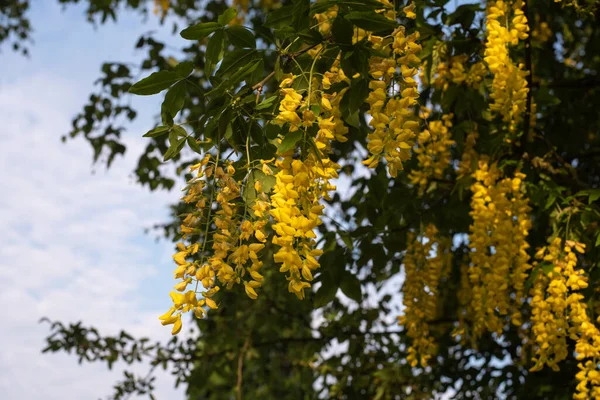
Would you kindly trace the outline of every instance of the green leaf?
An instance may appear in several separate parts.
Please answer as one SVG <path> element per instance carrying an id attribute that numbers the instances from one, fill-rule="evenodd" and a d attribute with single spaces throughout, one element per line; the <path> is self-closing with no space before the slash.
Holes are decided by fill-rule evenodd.
<path id="1" fill-rule="evenodd" d="M 442 98 L 441 103 L 444 109 L 451 109 L 452 106 L 457 99 L 462 90 L 460 86 L 455 85 L 451 85 L 443 94 Z"/>
<path id="2" fill-rule="evenodd" d="M 353 83 L 349 92 L 349 100 L 348 109 L 351 115 L 352 114 L 359 110 L 363 104 L 369 93 L 368 82 L 365 78 L 358 81 Z"/>
<path id="3" fill-rule="evenodd" d="M 287 5 L 271 11 L 267 14 L 266 19 L 264 26 L 268 28 L 273 28 L 275 29 L 291 25 L 294 13 L 294 9 L 293 5 Z"/>
<path id="4" fill-rule="evenodd" d="M 358 129 L 360 127 L 358 111 L 351 114 L 344 118 L 343 119 L 347 124 L 353 127 Z"/>
<path id="5" fill-rule="evenodd" d="M 595 246 L 595 247 L 599 247 L 600 245 L 600 232 L 599 232 L 596 239 Z"/>
<path id="6" fill-rule="evenodd" d="M 310 15 L 313 16 L 314 14 L 318 14 L 326 12 L 328 9 L 340 3 L 340 0 L 324 0 L 326 1 L 321 1 L 313 4 L 310 8 Z"/>
<path id="7" fill-rule="evenodd" d="M 271 107 L 274 102 L 278 99 L 278 96 L 272 96 L 260 102 L 255 108 L 256 110 L 260 110 L 265 109 Z"/>
<path id="8" fill-rule="evenodd" d="M 228 88 L 233 88 L 237 84 L 246 79 L 248 75 L 251 75 L 257 68 L 257 67 L 263 63 L 263 59 L 255 59 L 248 64 L 242 66 L 234 73 L 230 77 L 223 81 L 206 94 L 208 96 L 215 96 L 221 94 Z"/>
<path id="9" fill-rule="evenodd" d="M 382 9 L 386 8 L 384 4 L 377 0 L 341 0 L 339 5 L 344 5 L 349 7 L 354 10 L 359 11 L 373 11 Z"/>
<path id="10" fill-rule="evenodd" d="M 228 27 L 225 31 L 232 45 L 239 48 L 256 48 L 256 43 L 254 35 L 246 27 L 236 25 Z"/>
<path id="11" fill-rule="evenodd" d="M 219 68 L 216 73 L 217 76 L 224 78 L 232 74 L 240 68 L 250 63 L 254 58 L 258 56 L 258 52 L 256 50 L 242 49 L 235 49 L 235 50 L 228 52 L 225 56 Z"/>
<path id="12" fill-rule="evenodd" d="M 255 160 L 257 159 L 268 160 L 274 158 L 277 152 L 277 147 L 271 143 L 265 142 L 260 145 L 251 146 L 250 151 L 251 159 Z"/>
<path id="13" fill-rule="evenodd" d="M 247 76 L 251 74 L 258 66 L 263 60 L 258 59 L 251 62 L 247 65 L 239 68 L 235 73 L 230 76 L 228 80 L 231 84 L 235 84 L 243 80 Z"/>
<path id="14" fill-rule="evenodd" d="M 294 8 L 293 12 L 292 21 L 292 25 L 296 32 L 300 32 L 309 29 L 310 23 L 310 19 L 309 15 L 310 9 L 310 0 L 295 0 L 293 3 Z"/>
<path id="15" fill-rule="evenodd" d="M 138 95 L 151 95 L 156 94 L 170 87 L 182 78 L 173 71 L 159 71 L 153 73 L 149 76 L 141 80 L 130 87 L 129 92 Z"/>
<path id="16" fill-rule="evenodd" d="M 214 22 L 206 22 L 194 25 L 183 30 L 180 34 L 184 39 L 191 40 L 198 40 L 208 36 L 213 32 L 221 28 L 221 24 Z"/>
<path id="17" fill-rule="evenodd" d="M 223 136 L 228 143 L 237 151 L 237 148 L 234 136 L 233 127 L 233 123 L 232 123 L 227 124 L 227 125 Z M 234 119 L 232 122 L 236 121 Z"/>
<path id="18" fill-rule="evenodd" d="M 453 13 L 449 15 L 445 22 L 446 25 L 450 26 L 456 24 L 461 24 L 462 28 L 466 30 L 471 26 L 475 17 L 476 13 L 482 11 L 479 4 L 465 4 L 456 8 L 456 9 Z"/>
<path id="19" fill-rule="evenodd" d="M 338 231 L 338 234 L 348 249 L 352 249 L 353 247 L 353 243 L 352 239 L 348 233 L 343 231 Z"/>
<path id="20" fill-rule="evenodd" d="M 282 128 L 278 125 L 274 123 L 271 122 L 266 124 L 265 129 L 266 135 L 269 140 L 274 140 L 278 136 L 281 131 Z"/>
<path id="21" fill-rule="evenodd" d="M 184 137 L 184 138 L 188 137 L 187 131 L 180 125 L 174 125 L 171 132 L 174 133 L 175 133 L 176 137 L 179 138 Z"/>
<path id="22" fill-rule="evenodd" d="M 340 288 L 344 294 L 353 300 L 360 303 L 362 300 L 362 292 L 360 282 L 356 275 L 352 274 L 346 271 L 343 275 L 340 285 Z"/>
<path id="23" fill-rule="evenodd" d="M 180 63 L 175 66 L 174 70 L 176 74 L 182 78 L 186 78 L 193 72 L 194 68 L 194 63 L 190 61 L 186 61 Z"/>
<path id="24" fill-rule="evenodd" d="M 253 169 L 248 176 L 244 189 L 242 196 L 245 202 L 249 205 L 256 199 L 257 193 L 255 189 L 255 184 L 258 180 L 263 188 L 261 189 L 264 193 L 269 194 L 274 186 L 276 182 L 276 178 L 273 176 L 264 174 L 261 170 Z"/>
<path id="25" fill-rule="evenodd" d="M 265 68 L 264 59 L 259 57 L 258 61 L 259 61 L 257 66 L 254 70 L 250 77 L 246 81 L 251 85 L 257 84 L 263 80 L 265 72 Z M 248 98 L 252 98 L 252 102 L 255 103 L 256 101 L 256 97 L 253 92 L 252 94 L 248 96 Z"/>
<path id="26" fill-rule="evenodd" d="M 253 120 L 250 126 L 250 134 L 253 141 L 255 143 L 262 146 L 265 142 L 265 134 L 263 129 L 260 124 Z"/>
<path id="27" fill-rule="evenodd" d="M 223 53 L 224 45 L 224 37 L 225 35 L 223 30 L 218 30 L 211 36 L 207 44 L 206 51 L 206 64 L 205 69 L 207 75 L 212 75 L 213 70 L 221 59 Z"/>
<path id="28" fill-rule="evenodd" d="M 541 269 L 543 272 L 546 275 L 554 271 L 555 265 L 549 262 L 543 262 L 539 264 Z"/>
<path id="29" fill-rule="evenodd" d="M 200 147 L 196 139 L 195 140 L 192 136 L 188 136 L 187 139 L 186 139 L 189 146 L 193 151 L 199 154 L 203 153 L 202 152 Z"/>
<path id="30" fill-rule="evenodd" d="M 596 201 L 600 198 L 600 189 L 593 189 L 589 191 L 590 193 L 590 194 L 588 198 L 588 204 L 591 204 Z"/>
<path id="31" fill-rule="evenodd" d="M 186 141 L 186 137 L 179 139 L 170 145 L 170 146 L 164 156 L 163 160 L 166 161 L 175 157 L 181 152 Z"/>
<path id="32" fill-rule="evenodd" d="M 179 81 L 169 89 L 163 101 L 161 108 L 161 113 L 168 113 L 171 118 L 174 118 L 184 105 L 187 92 L 186 81 Z"/>
<path id="33" fill-rule="evenodd" d="M 274 68 L 274 76 L 277 81 L 281 81 L 283 74 L 283 72 L 281 66 L 281 57 L 277 57 Z"/>
<path id="34" fill-rule="evenodd" d="M 223 26 L 224 26 L 230 23 L 237 15 L 237 9 L 234 7 L 230 7 L 221 14 L 218 18 L 218 23 Z"/>
<path id="35" fill-rule="evenodd" d="M 159 126 L 149 131 L 145 134 L 144 133 L 143 137 L 150 137 L 152 138 L 161 136 L 169 132 L 171 128 L 168 126 Z"/>
<path id="36" fill-rule="evenodd" d="M 173 131 L 175 130 L 170 130 L 168 138 L 170 146 L 171 145 L 175 144 L 178 140 L 178 137 L 177 132 Z"/>
<path id="37" fill-rule="evenodd" d="M 316 293 L 314 300 L 314 307 L 317 308 L 323 307 L 335 299 L 338 287 L 335 282 L 328 274 L 322 273 L 321 286 Z"/>
<path id="38" fill-rule="evenodd" d="M 232 122 L 234 121 L 236 117 L 230 109 L 225 109 L 218 119 L 218 129 L 219 137 L 222 138 L 226 135 L 227 131 L 232 129 L 231 126 Z"/>
<path id="39" fill-rule="evenodd" d="M 286 134 L 284 138 L 280 144 L 277 150 L 281 153 L 283 153 L 288 151 L 295 147 L 296 144 L 301 140 L 303 136 L 303 132 L 301 131 L 294 131 L 296 132 L 291 132 Z"/>
<path id="40" fill-rule="evenodd" d="M 374 32 L 378 32 L 386 30 L 391 30 L 395 29 L 398 25 L 398 23 L 387 18 L 382 15 L 372 11 L 358 12 L 360 11 L 353 11 L 344 16 L 349 20 L 355 25 L 363 29 Z"/>
<path id="41" fill-rule="evenodd" d="M 343 17 L 338 15 L 338 16 L 334 21 L 332 25 L 332 33 L 334 41 L 339 44 L 349 45 L 348 46 L 352 45 L 352 38 L 354 34 L 354 29 L 352 23 Z"/>
<path id="42" fill-rule="evenodd" d="M 539 266 L 532 270 L 524 285 L 524 293 L 529 293 L 530 290 L 539 274 L 540 269 Z"/>
<path id="43" fill-rule="evenodd" d="M 548 198 L 544 207 L 544 210 L 546 210 L 550 208 L 555 202 L 557 197 L 557 194 L 553 192 L 548 196 Z"/>
<path id="44" fill-rule="evenodd" d="M 335 238 L 335 233 L 331 237 L 331 241 L 329 246 L 324 246 L 324 250 L 328 250 L 319 259 L 323 271 L 323 274 L 331 278 L 333 282 L 335 282 L 338 288 L 345 271 L 346 260 L 346 256 L 342 247 L 337 245 L 337 242 Z M 324 276 L 323 279 L 327 279 Z"/>

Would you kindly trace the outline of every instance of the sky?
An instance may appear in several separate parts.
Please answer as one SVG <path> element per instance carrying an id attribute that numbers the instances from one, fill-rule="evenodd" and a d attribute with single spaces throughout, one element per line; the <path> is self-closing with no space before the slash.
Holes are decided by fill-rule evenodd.
<path id="1" fill-rule="evenodd" d="M 71 119 L 80 110 L 90 93 L 103 61 L 134 61 L 141 57 L 134 50 L 135 41 L 142 32 L 159 27 L 152 19 L 145 25 L 138 15 L 127 14 L 116 24 L 110 23 L 95 30 L 86 20 L 83 7 L 71 6 L 64 11 L 55 1 L 33 1 L 30 17 L 34 31 L 29 58 L 16 54 L 7 46 L 0 47 L 0 245 L 0 395 L 3 400 L 43 398 L 49 400 L 99 399 L 110 395 L 112 386 L 123 374 L 119 364 L 110 372 L 105 365 L 87 364 L 80 366 L 74 356 L 63 354 L 41 354 L 49 326 L 37 323 L 42 316 L 67 323 L 81 321 L 86 325 L 97 327 L 101 333 L 114 334 L 123 329 L 135 335 L 163 341 L 170 339 L 170 329 L 161 326 L 157 318 L 169 307 L 168 293 L 172 286 L 172 244 L 145 233 L 143 229 L 167 219 L 167 205 L 180 197 L 177 191 L 152 193 L 136 184 L 131 172 L 144 145 L 143 133 L 153 127 L 155 111 L 159 109 L 159 99 L 134 99 L 134 105 L 142 112 L 123 138 L 129 149 L 125 156 L 117 159 L 109 170 L 100 165 L 93 165 L 91 148 L 83 139 L 77 139 L 62 143 L 60 137 L 69 131 Z M 183 388 L 173 389 L 174 381 L 168 373 L 159 373 L 156 382 L 157 399 L 184 399 Z M 147 367 L 135 369 L 145 375 Z"/>

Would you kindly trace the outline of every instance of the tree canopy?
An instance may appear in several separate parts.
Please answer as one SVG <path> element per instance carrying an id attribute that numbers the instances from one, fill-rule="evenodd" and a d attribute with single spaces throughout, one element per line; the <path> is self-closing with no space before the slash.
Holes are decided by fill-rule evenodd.
<path id="1" fill-rule="evenodd" d="M 156 317 L 176 335 L 170 343 L 154 343 L 130 335 L 106 336 L 82 323 L 52 322 L 45 352 L 72 351 L 83 361 L 135 363 L 146 359 L 153 367 L 145 377 L 128 373 L 115 387 L 115 400 L 134 393 L 151 395 L 154 368 L 171 368 L 178 384 L 185 384 L 190 399 L 427 399 L 431 398 L 600 399 L 600 228 L 600 31 L 598 3 L 593 0 L 489 0 L 482 2 L 359 0 L 154 0 L 85 0 L 89 21 L 100 24 L 129 9 L 172 26 L 177 49 L 146 33 L 135 46 L 145 55 L 139 66 L 115 62 L 103 64 L 98 86 L 64 138 L 83 138 L 93 147 L 96 161 L 109 164 L 127 149 L 120 139 L 136 115 L 129 96 L 164 96 L 156 121 L 148 121 L 147 145 L 134 172 L 138 182 L 152 190 L 185 189 L 183 199 L 173 194 L 172 219 L 157 228 L 174 243 L 174 290 L 164 295 L 166 314 Z M 0 2 L 0 38 L 19 51 L 29 51 L 28 0 Z M 199 336 L 183 341 L 176 337 L 184 325 L 197 324 Z M 58 0 L 67 6 L 80 0 Z"/>

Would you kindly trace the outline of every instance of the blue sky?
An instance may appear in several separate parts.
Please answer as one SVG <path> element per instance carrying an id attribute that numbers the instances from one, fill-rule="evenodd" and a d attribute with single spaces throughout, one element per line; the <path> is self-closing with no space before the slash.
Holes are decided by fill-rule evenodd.
<path id="1" fill-rule="evenodd" d="M 139 35 L 151 29 L 161 30 L 152 14 L 146 24 L 138 14 L 124 14 L 117 24 L 109 23 L 96 29 L 86 21 L 83 7 L 71 6 L 64 10 L 54 1 L 33 1 L 30 17 L 34 30 L 29 59 L 14 53 L 6 46 L 1 47 L 0 60 L 0 215 L 0 332 L 0 392 L 5 400 L 38 398 L 71 400 L 104 398 L 111 393 L 112 384 L 121 377 L 121 368 L 111 371 L 100 365 L 79 365 L 73 356 L 40 354 L 48 327 L 37 322 L 43 316 L 68 322 L 81 320 L 107 333 L 115 333 L 122 329 L 157 340 L 170 338 L 169 329 L 161 327 L 156 318 L 169 306 L 168 292 L 172 286 L 172 243 L 156 242 L 155 235 L 145 235 L 143 229 L 167 218 L 167 205 L 179 196 L 178 190 L 153 194 L 135 184 L 130 173 L 145 142 L 141 135 L 151 127 L 160 98 L 133 99 L 140 112 L 138 120 L 130 127 L 124 139 L 128 146 L 126 156 L 116 160 L 110 170 L 92 164 L 92 154 L 88 144 L 78 138 L 63 145 L 59 138 L 69 131 L 71 118 L 79 111 L 93 89 L 103 61 L 134 61 L 140 58 L 133 47 Z M 183 391 L 173 389 L 173 380 L 164 372 L 157 379 L 157 398 L 183 399 Z M 146 368 L 136 369 L 145 375 Z"/>

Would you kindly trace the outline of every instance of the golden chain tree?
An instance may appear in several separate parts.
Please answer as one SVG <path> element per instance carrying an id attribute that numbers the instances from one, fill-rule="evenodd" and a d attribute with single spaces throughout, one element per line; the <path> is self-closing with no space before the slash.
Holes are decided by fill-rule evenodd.
<path id="1" fill-rule="evenodd" d="M 170 359 L 190 388 L 191 396 L 253 398 L 431 398 L 452 392 L 457 398 L 600 399 L 600 309 L 598 264 L 600 251 L 600 79 L 600 34 L 595 1 L 492 0 L 451 5 L 447 0 L 415 1 L 364 0 L 212 1 L 201 7 L 192 0 L 154 1 L 162 22 L 182 19 L 187 23 L 178 39 L 188 57 L 162 55 L 160 44 L 145 37 L 139 46 L 151 49 L 142 69 L 154 72 L 134 84 L 128 69 L 109 71 L 108 85 L 126 79 L 109 101 L 118 101 L 126 90 L 138 96 L 165 93 L 158 124 L 145 135 L 150 143 L 136 172 L 141 183 L 153 188 L 173 186 L 176 182 L 158 167 L 162 161 L 175 164 L 179 176 L 185 177 L 184 195 L 174 208 L 177 222 L 165 226 L 165 233 L 176 240 L 174 283 L 167 312 L 158 318 L 177 335 L 193 313 L 202 335 L 191 348 L 170 349 Z M 108 146 L 110 160 L 123 149 L 105 135 L 91 141 L 100 154 Z M 347 343 L 349 358 L 323 355 L 332 342 Z M 287 391 L 281 393 L 259 373 L 272 369 Z M 102 117 L 78 115 L 72 137 L 86 130 L 85 120 Z M 390 296 L 392 277 L 399 277 L 403 284 Z M 285 359 L 285 369 L 268 362 L 275 356 Z M 206 388 L 193 379 L 206 379 Z M 224 359 L 202 361 L 223 354 Z"/>

